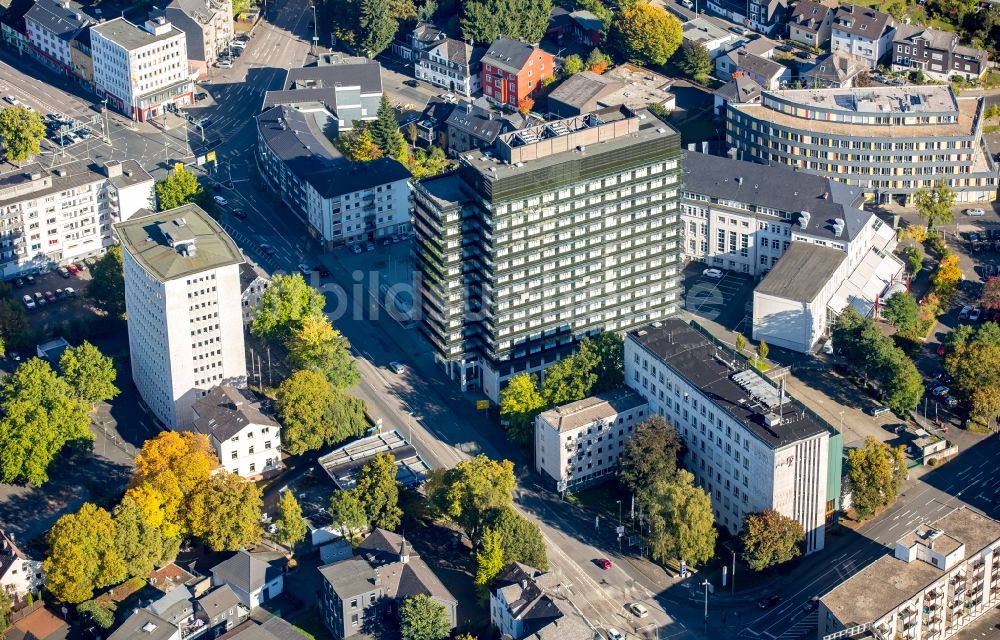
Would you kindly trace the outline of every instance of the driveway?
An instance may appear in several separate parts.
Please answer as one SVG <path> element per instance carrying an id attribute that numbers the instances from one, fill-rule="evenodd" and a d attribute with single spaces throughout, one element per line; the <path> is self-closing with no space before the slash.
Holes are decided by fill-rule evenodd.
<path id="1" fill-rule="evenodd" d="M 720 325 L 731 331 L 746 331 L 750 330 L 752 294 L 755 283 L 751 276 L 730 271 L 723 271 L 723 278 L 713 278 L 703 275 L 706 265 L 699 262 L 693 262 L 685 268 L 682 278 L 684 308 L 690 313 Z"/>

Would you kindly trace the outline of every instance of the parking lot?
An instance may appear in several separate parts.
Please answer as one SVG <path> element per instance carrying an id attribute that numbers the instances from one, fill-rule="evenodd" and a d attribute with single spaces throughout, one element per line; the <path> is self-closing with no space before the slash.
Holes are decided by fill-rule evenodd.
<path id="1" fill-rule="evenodd" d="M 693 262 L 686 267 L 682 275 L 683 299 L 686 311 L 721 325 L 730 330 L 737 331 L 748 331 L 751 320 L 752 291 L 755 285 L 754 278 L 746 274 L 722 270 L 722 277 L 715 278 L 704 275 L 707 268 L 705 264 L 698 262 Z"/>
<path id="2" fill-rule="evenodd" d="M 380 308 L 407 328 L 415 327 L 414 316 L 415 296 L 416 287 L 414 281 L 413 259 L 411 255 L 412 239 L 401 239 L 395 243 L 381 240 L 370 242 L 371 250 L 367 250 L 363 245 L 358 245 L 361 249 L 360 254 L 350 246 L 336 249 L 333 257 L 349 275 L 353 286 L 362 286 L 372 298 L 377 300 Z"/>

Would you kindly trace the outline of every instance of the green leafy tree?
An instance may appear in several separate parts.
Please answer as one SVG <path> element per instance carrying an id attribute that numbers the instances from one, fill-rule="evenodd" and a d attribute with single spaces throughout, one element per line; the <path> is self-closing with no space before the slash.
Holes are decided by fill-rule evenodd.
<path id="1" fill-rule="evenodd" d="M 47 362 L 37 358 L 33 358 L 23 363 L 0 383 L 0 397 L 3 403 L 3 415 L 0 419 L 0 482 L 25 482 L 38 486 L 48 481 L 48 468 L 62 448 L 70 443 L 83 444 L 94 440 L 90 430 L 89 405 L 75 398 L 71 387 L 52 370 Z"/>
<path id="2" fill-rule="evenodd" d="M 140 505 L 131 496 L 125 496 L 114 511 L 115 535 L 115 547 L 126 567 L 126 572 L 128 576 L 146 577 L 156 567 L 173 559 L 165 557 L 170 547 L 159 528 L 149 523 Z"/>
<path id="3" fill-rule="evenodd" d="M 87 287 L 87 294 L 93 301 L 96 307 L 115 319 L 124 317 L 126 310 L 124 290 L 124 284 L 122 250 L 119 244 L 109 248 L 103 256 L 91 268 L 91 280 Z"/>
<path id="4" fill-rule="evenodd" d="M 358 45 L 372 59 L 382 53 L 391 43 L 399 27 L 398 19 L 392 14 L 389 0 L 357 0 L 359 4 L 358 34 L 359 32 Z"/>
<path id="5" fill-rule="evenodd" d="M 22 106 L 13 106 L 0 110 L 0 144 L 2 144 L 6 160 L 18 165 L 30 157 L 41 153 L 40 143 L 45 136 L 45 128 L 40 116 Z"/>
<path id="6" fill-rule="evenodd" d="M 383 157 L 382 151 L 375 142 L 372 129 L 369 122 L 356 122 L 352 131 L 341 134 L 339 144 L 342 151 L 350 160 L 357 162 L 368 162 Z"/>
<path id="7" fill-rule="evenodd" d="M 664 65 L 680 46 L 682 41 L 682 29 L 679 20 L 658 6 L 643 2 L 632 2 L 624 6 L 621 11 L 617 12 L 612 20 L 608 37 L 609 45 L 623 58 L 640 65 Z"/>
<path id="8" fill-rule="evenodd" d="M 944 296 L 947 296 L 954 292 L 957 287 L 958 283 L 962 278 L 962 273 L 958 261 L 958 256 L 951 254 L 946 254 L 940 260 L 937 269 L 931 278 L 934 291 Z"/>
<path id="9" fill-rule="evenodd" d="M 591 394 L 598 379 L 595 369 L 599 366 L 599 357 L 593 342 L 584 338 L 575 354 L 566 357 L 546 369 L 543 380 L 542 393 L 548 406 L 557 406 L 585 398 Z"/>
<path id="10" fill-rule="evenodd" d="M 746 339 L 742 333 L 737 333 L 735 341 L 735 348 L 738 353 L 742 353 L 746 346 Z"/>
<path id="11" fill-rule="evenodd" d="M 323 294 L 309 286 L 299 273 L 289 275 L 276 275 L 265 291 L 251 323 L 251 333 L 260 338 L 285 340 L 297 330 L 306 318 L 321 315 L 326 302 Z"/>
<path id="12" fill-rule="evenodd" d="M 365 530 L 370 527 L 364 507 L 355 490 L 336 490 L 331 497 L 329 511 L 333 525 L 340 529 L 342 536 L 346 538 L 352 538 L 359 532 Z"/>
<path id="13" fill-rule="evenodd" d="M 487 516 L 488 526 L 483 532 L 493 530 L 498 534 L 501 542 L 502 556 L 504 566 L 513 562 L 525 564 L 546 572 L 549 568 L 545 544 L 538 526 L 518 513 L 510 505 L 492 510 Z"/>
<path id="14" fill-rule="evenodd" d="M 222 470 L 212 475 L 205 485 L 193 494 L 189 502 L 188 513 L 191 533 L 202 540 L 214 551 L 233 551 L 259 543 L 262 533 L 261 526 L 262 494 L 257 485 L 238 475 Z"/>
<path id="15" fill-rule="evenodd" d="M 970 395 L 970 413 L 973 417 L 984 421 L 988 423 L 995 417 L 1000 415 L 1000 386 L 994 386 L 992 385 L 975 389 Z"/>
<path id="16" fill-rule="evenodd" d="M 883 314 L 887 320 L 893 324 L 901 333 L 907 334 L 914 329 L 918 321 L 918 306 L 916 301 L 910 293 L 905 291 L 901 291 L 892 295 L 886 302 L 883 310 Z"/>
<path id="17" fill-rule="evenodd" d="M 403 640 L 442 640 L 449 636 L 452 629 L 445 606 L 425 595 L 421 594 L 414 597 L 406 599 L 400 607 L 400 630 Z"/>
<path id="18" fill-rule="evenodd" d="M 713 69 L 713 61 L 706 47 L 701 42 L 691 42 L 683 44 L 681 57 L 678 63 L 679 68 L 691 79 L 701 84 L 706 84 Z"/>
<path id="19" fill-rule="evenodd" d="M 249 10 L 251 6 L 252 0 L 232 0 L 232 6 L 233 16 L 238 16 L 243 13 Z"/>
<path id="20" fill-rule="evenodd" d="M 282 432 L 283 444 L 291 454 L 296 455 L 328 445 L 340 443 L 349 438 L 362 435 L 368 427 L 364 402 L 335 389 L 321 373 L 309 370 L 301 370 L 295 372 L 278 386 L 275 395 L 275 405 L 279 421 L 283 426 Z"/>
<path id="21" fill-rule="evenodd" d="M 922 377 L 912 360 L 899 347 L 892 347 L 889 356 L 883 366 L 885 373 L 883 380 L 884 399 L 886 404 L 899 415 L 905 415 L 916 408 L 923 396 L 924 390 Z"/>
<path id="22" fill-rule="evenodd" d="M 80 346 L 66 349 L 61 356 L 59 365 L 63 378 L 68 384 L 77 398 L 92 405 L 113 399 L 120 393 L 115 384 L 117 373 L 112 359 L 104 355 L 91 343 L 84 341 Z"/>
<path id="23" fill-rule="evenodd" d="M 350 352 L 350 343 L 340 332 L 336 330 L 325 316 L 316 314 L 305 317 L 294 331 L 286 343 L 289 361 L 295 368 L 312 370 L 322 373 L 336 390 L 342 390 L 352 387 L 360 381 L 360 375 L 355 361 Z"/>
<path id="24" fill-rule="evenodd" d="M 479 43 L 488 43 L 501 36 L 528 42 L 540 42 L 547 28 L 552 6 L 551 0 L 465 0 L 461 3 L 462 9 L 460 24 L 462 33 L 466 40 Z"/>
<path id="25" fill-rule="evenodd" d="M 965 345 L 955 345 L 953 351 L 945 357 L 945 369 L 954 377 L 953 386 L 965 394 L 972 394 L 975 390 L 992 386 L 1000 386 L 1000 346 L 984 341 L 975 340 Z"/>
<path id="26" fill-rule="evenodd" d="M 595 47 L 589 53 L 585 63 L 588 70 L 598 74 L 603 74 L 604 72 L 613 62 L 609 56 L 600 51 L 600 49 Z"/>
<path id="27" fill-rule="evenodd" d="M 921 189 L 914 196 L 915 204 L 919 213 L 927 222 L 927 230 L 932 231 L 936 225 L 950 224 L 953 217 L 951 208 L 955 200 L 955 193 L 942 179 L 929 189 Z"/>
<path id="28" fill-rule="evenodd" d="M 77 606 L 77 613 L 81 615 L 89 618 L 99 627 L 103 629 L 110 629 L 114 624 L 116 606 L 111 602 L 103 603 L 96 600 L 87 600 Z"/>
<path id="29" fill-rule="evenodd" d="M 24 307 L 15 299 L 8 297 L 1 297 L 0 303 L 0 345 L 5 351 L 7 346 L 18 347 L 25 347 L 32 344 L 32 331 Z"/>
<path id="30" fill-rule="evenodd" d="M 591 393 L 600 393 L 624 386 L 624 342 L 622 336 L 613 332 L 606 331 L 584 341 L 588 349 L 592 347 L 597 359 L 593 371 L 597 377 Z M 581 344 L 581 349 L 585 348 Z"/>
<path id="31" fill-rule="evenodd" d="M 196 201 L 204 193 L 204 188 L 194 174 L 181 168 L 175 170 L 161 182 L 156 183 L 155 187 L 159 209 L 165 211 Z"/>
<path id="32" fill-rule="evenodd" d="M 984 284 L 981 295 L 980 301 L 980 305 L 987 309 L 996 309 L 1000 308 L 1000 278 L 992 277 Z"/>
<path id="33" fill-rule="evenodd" d="M 48 534 L 49 552 L 43 563 L 47 589 L 58 601 L 75 604 L 90 599 L 95 591 L 118 583 L 126 578 L 126 566 L 115 546 L 116 534 L 114 521 L 108 512 L 90 503 L 85 503 L 77 513 L 62 515 Z"/>
<path id="34" fill-rule="evenodd" d="M 786 562 L 800 555 L 805 537 L 802 525 L 796 520 L 783 515 L 772 509 L 759 513 L 751 513 L 746 516 L 741 535 L 741 540 L 744 550 L 744 560 L 751 569 L 758 571 Z"/>
<path id="35" fill-rule="evenodd" d="M 852 488 L 852 502 L 855 510 L 861 518 L 866 518 L 875 514 L 880 509 L 893 503 L 907 473 L 907 469 L 902 446 L 893 448 L 869 436 L 861 447 L 848 450 L 849 477 Z"/>
<path id="36" fill-rule="evenodd" d="M 924 254 L 920 247 L 915 245 L 907 247 L 903 250 L 903 256 L 909 271 L 914 276 L 922 270 L 923 266 Z"/>
<path id="37" fill-rule="evenodd" d="M 495 461 L 481 454 L 472 458 L 461 461 L 453 468 L 446 470 L 431 470 L 426 485 L 428 499 L 435 508 L 460 526 L 472 541 L 478 541 L 490 512 L 511 505 L 515 481 L 512 464 L 509 460 Z"/>
<path id="38" fill-rule="evenodd" d="M 661 416 L 655 415 L 637 425 L 633 435 L 627 439 L 620 460 L 620 479 L 623 485 L 638 496 L 646 495 L 655 485 L 657 480 L 672 480 L 676 475 L 678 460 L 683 452 L 683 445 L 675 429 Z"/>
<path id="39" fill-rule="evenodd" d="M 565 58 L 562 68 L 563 74 L 568 77 L 574 75 L 583 71 L 585 67 L 583 59 L 577 54 L 571 54 Z"/>
<path id="40" fill-rule="evenodd" d="M 408 155 L 405 162 L 406 167 L 411 173 L 414 179 L 429 177 L 442 173 L 451 166 L 451 162 L 447 157 L 441 147 L 434 145 L 427 150 L 421 149 L 416 149 L 413 153 Z"/>
<path id="41" fill-rule="evenodd" d="M 397 469 L 394 456 L 389 453 L 380 452 L 371 460 L 362 467 L 358 474 L 355 489 L 366 515 L 366 519 L 372 526 L 388 530 L 395 530 L 401 522 L 402 511 L 398 505 L 399 489 L 396 479 Z"/>
<path id="42" fill-rule="evenodd" d="M 527 444 L 531 442 L 534 436 L 534 422 L 535 418 L 545 406 L 545 401 L 538 389 L 537 378 L 534 374 L 522 373 L 511 378 L 505 388 L 501 391 L 499 404 L 501 417 L 505 422 L 508 435 L 513 442 L 520 444 Z"/>
<path id="43" fill-rule="evenodd" d="M 504 561 L 502 541 L 500 533 L 488 528 L 484 530 L 480 548 L 475 552 L 476 564 L 476 571 L 474 582 L 481 596 L 485 595 L 490 584 L 505 566 Z"/>
<path id="44" fill-rule="evenodd" d="M 369 126 L 373 140 L 385 157 L 394 158 L 400 157 L 405 148 L 404 138 L 399 130 L 399 124 L 394 110 L 387 95 L 383 94 L 377 113 L 377 119 Z"/>
<path id="45" fill-rule="evenodd" d="M 766 360 L 769 353 L 769 347 L 766 342 L 762 339 L 757 346 L 756 353 L 762 360 Z"/>
<path id="46" fill-rule="evenodd" d="M 275 523 L 276 527 L 275 538 L 284 544 L 293 546 L 305 538 L 307 531 L 306 523 L 303 517 L 301 508 L 294 495 L 291 491 L 285 491 L 281 496 L 278 504 L 279 516 Z"/>
<path id="47" fill-rule="evenodd" d="M 10 624 L 10 617 L 13 610 L 13 601 L 6 589 L 0 589 L 0 629 L 6 629 Z"/>
<path id="48" fill-rule="evenodd" d="M 703 489 L 694 484 L 694 475 L 682 468 L 672 481 L 659 480 L 644 505 L 648 513 L 649 533 L 647 538 L 653 558 L 663 562 L 669 559 L 682 559 L 692 566 L 705 562 L 713 557 L 717 533 L 715 528 L 710 498 Z"/>

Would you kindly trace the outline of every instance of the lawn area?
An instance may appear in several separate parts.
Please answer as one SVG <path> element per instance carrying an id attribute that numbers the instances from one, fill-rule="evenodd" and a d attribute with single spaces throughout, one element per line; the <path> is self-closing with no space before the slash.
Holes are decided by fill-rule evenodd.
<path id="1" fill-rule="evenodd" d="M 956 30 L 955 26 L 938 18 L 928 18 L 924 7 L 915 1 L 902 0 L 906 7 L 906 16 L 909 17 L 910 23 L 921 25 L 941 30 L 954 32 Z M 889 14 L 888 8 L 900 0 L 861 0 L 858 4 L 879 10 Z"/>
<path id="2" fill-rule="evenodd" d="M 328 640 L 331 636 L 323 625 L 317 607 L 308 607 L 287 621 L 294 626 L 296 630 L 312 640 Z"/>

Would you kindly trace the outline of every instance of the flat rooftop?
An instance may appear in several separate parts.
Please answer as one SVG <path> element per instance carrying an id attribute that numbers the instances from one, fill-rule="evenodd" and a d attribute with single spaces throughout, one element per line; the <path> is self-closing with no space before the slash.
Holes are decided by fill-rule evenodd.
<path id="1" fill-rule="evenodd" d="M 923 85 L 925 86 L 877 87 L 841 89 L 797 89 L 769 92 L 774 96 L 815 108 L 850 113 L 911 116 L 921 114 L 954 114 L 959 110 L 956 99 L 949 86 Z"/>
<path id="2" fill-rule="evenodd" d="M 232 238 L 203 210 L 195 204 L 188 204 L 163 212 L 139 212 L 128 220 L 114 225 L 123 247 L 144 269 L 161 282 L 172 280 L 211 269 L 240 264 L 245 260 Z M 184 230 L 173 236 L 175 244 L 193 243 L 194 251 L 182 251 L 171 244 L 171 239 L 163 232 L 164 228 L 169 229 L 171 224 Z"/>
<path id="3" fill-rule="evenodd" d="M 98 33 L 107 39 L 130 51 L 173 38 L 184 33 L 172 25 L 165 33 L 158 35 L 148 32 L 143 28 L 130 22 L 122 17 L 120 17 L 92 26 L 91 30 Z"/>
<path id="4" fill-rule="evenodd" d="M 958 122 L 909 125 L 893 125 L 859 124 L 802 118 L 775 110 L 763 105 L 729 103 L 729 108 L 754 118 L 772 123 L 779 126 L 846 137 L 867 138 L 911 138 L 923 140 L 928 137 L 942 136 L 971 137 L 975 133 L 974 126 L 975 117 L 978 112 L 980 97 L 957 98 L 958 110 Z"/>
<path id="5" fill-rule="evenodd" d="M 734 374 L 757 378 L 756 383 L 771 386 L 765 379 L 749 369 L 730 369 L 731 354 L 722 351 L 704 335 L 682 320 L 672 318 L 664 321 L 657 327 L 650 325 L 628 332 L 628 336 L 670 367 L 691 384 L 701 390 L 718 407 L 746 426 L 757 438 L 773 449 L 781 448 L 797 441 L 824 433 L 832 434 L 834 430 L 811 415 L 800 405 L 786 394 L 781 410 L 783 419 L 779 425 L 767 426 L 764 415 L 771 412 L 760 403 L 751 399 L 744 386 L 750 386 L 747 379 L 743 379 L 743 387 L 733 379 Z"/>
<path id="6" fill-rule="evenodd" d="M 352 489 L 356 485 L 357 474 L 364 465 L 379 453 L 385 452 L 393 455 L 397 466 L 396 480 L 405 485 L 419 484 L 425 477 L 430 468 L 413 447 L 397 430 L 391 430 L 362 438 L 341 447 L 319 458 L 317 462 L 341 490 Z"/>
<path id="7" fill-rule="evenodd" d="M 847 258 L 847 252 L 838 249 L 797 241 L 793 241 L 774 267 L 768 273 L 755 289 L 755 293 L 806 303 L 812 303 L 833 274 Z"/>
<path id="8" fill-rule="evenodd" d="M 836 587 L 821 598 L 822 602 L 843 625 L 862 624 L 877 621 L 926 588 L 943 575 L 944 571 L 923 560 L 907 562 L 890 553 L 880 558 Z M 965 558 L 971 558 L 1000 538 L 1000 522 L 980 514 L 966 507 L 960 507 L 930 525 L 960 543 L 965 544 Z M 901 539 L 904 543 L 912 537 L 912 531 Z"/>
<path id="9" fill-rule="evenodd" d="M 615 416 L 624 412 L 646 405 L 646 400 L 630 388 L 622 388 L 599 394 L 574 402 L 559 406 L 544 412 L 540 416 L 547 424 L 561 432 L 570 431 L 591 424 L 595 421 Z"/>
<path id="10" fill-rule="evenodd" d="M 47 168 L 38 163 L 28 164 L 18 169 L 0 174 L 0 208 L 14 203 L 58 193 L 91 183 L 108 180 L 118 188 L 123 188 L 145 181 L 152 182 L 152 178 L 134 159 L 120 162 L 122 169 L 121 175 L 108 179 L 106 166 L 86 160 L 79 160 Z"/>

